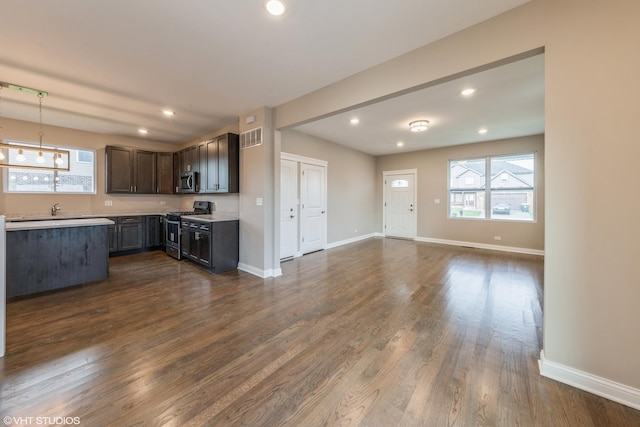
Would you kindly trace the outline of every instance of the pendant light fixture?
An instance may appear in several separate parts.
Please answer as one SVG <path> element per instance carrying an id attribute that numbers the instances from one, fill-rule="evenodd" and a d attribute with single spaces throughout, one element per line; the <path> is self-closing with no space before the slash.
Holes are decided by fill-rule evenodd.
<path id="1" fill-rule="evenodd" d="M 42 150 L 42 141 L 43 137 L 42 124 L 42 101 L 43 97 L 42 93 L 38 93 L 39 105 L 39 147 L 40 149 L 36 158 L 36 162 L 41 164 L 45 162 L 45 161 Z M 54 157 L 55 159 L 55 154 Z"/>
<path id="2" fill-rule="evenodd" d="M 5 143 L 2 139 L 2 133 L 3 129 L 0 125 L 0 167 L 9 167 L 25 169 L 54 170 L 70 171 L 70 153 L 68 150 L 47 148 L 43 148 L 43 138 L 44 134 L 42 126 L 43 118 L 43 109 L 42 104 L 43 98 L 49 94 L 44 91 L 29 88 L 4 82 L 0 82 L 0 104 L 1 102 L 2 89 L 7 88 L 37 95 L 39 102 L 39 145 L 36 147 L 28 145 L 11 143 Z M 0 108 L 0 119 L 2 116 L 2 112 Z M 35 156 L 35 163 L 33 160 Z"/>

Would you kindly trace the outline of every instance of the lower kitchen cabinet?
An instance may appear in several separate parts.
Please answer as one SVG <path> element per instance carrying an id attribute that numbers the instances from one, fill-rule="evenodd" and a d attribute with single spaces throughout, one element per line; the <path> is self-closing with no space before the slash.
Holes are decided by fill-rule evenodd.
<path id="1" fill-rule="evenodd" d="M 213 272 L 221 272 L 236 269 L 238 264 L 239 252 L 239 220 L 209 222 L 182 218 L 181 223 L 182 234 L 181 249 L 182 257 L 192 261 Z"/>
<path id="2" fill-rule="evenodd" d="M 164 245 L 164 217 L 160 215 L 150 215 L 144 217 L 145 235 L 145 242 L 144 246 L 147 248 L 152 248 Z"/>
<path id="3" fill-rule="evenodd" d="M 129 216 L 125 217 L 118 217 L 118 250 L 122 251 L 140 249 L 143 247 L 142 217 L 138 216 Z"/>
<path id="4" fill-rule="evenodd" d="M 144 216 L 124 216 L 108 218 L 116 223 L 108 227 L 108 236 L 107 238 L 110 255 L 116 255 L 122 253 L 130 253 L 143 250 L 158 248 L 164 246 L 164 217 L 160 215 L 148 215 Z"/>

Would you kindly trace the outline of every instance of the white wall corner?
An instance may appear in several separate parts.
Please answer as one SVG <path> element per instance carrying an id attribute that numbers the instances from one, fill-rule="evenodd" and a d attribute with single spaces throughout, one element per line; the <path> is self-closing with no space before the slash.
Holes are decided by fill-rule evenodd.
<path id="1" fill-rule="evenodd" d="M 640 410 L 640 389 L 638 389 L 578 370 L 546 359 L 544 354 L 544 350 L 541 350 L 539 364 L 540 374 L 543 376 L 588 392 L 630 407 L 636 409 Z"/>
<path id="2" fill-rule="evenodd" d="M 280 268 L 263 270 L 244 263 L 239 263 L 237 269 L 262 278 L 277 277 L 282 275 L 282 269 Z"/>

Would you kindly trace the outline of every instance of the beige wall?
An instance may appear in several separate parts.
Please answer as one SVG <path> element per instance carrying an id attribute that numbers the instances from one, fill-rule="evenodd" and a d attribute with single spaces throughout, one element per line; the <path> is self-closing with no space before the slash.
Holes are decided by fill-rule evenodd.
<path id="1" fill-rule="evenodd" d="M 282 131 L 282 139 L 281 150 L 287 153 L 327 161 L 327 244 L 329 244 L 362 236 L 381 231 L 379 225 L 376 221 L 376 192 L 375 157 L 301 132 L 290 130 Z"/>
<path id="2" fill-rule="evenodd" d="M 278 273 L 280 267 L 279 256 L 279 224 L 275 220 L 275 211 L 279 201 L 279 169 L 279 150 L 279 136 L 275 134 L 271 124 L 273 121 L 271 108 L 261 108 L 244 114 L 240 118 L 240 133 L 263 126 L 263 143 L 240 151 L 240 268 L 258 275 L 267 277 Z M 245 124 L 248 116 L 255 116 L 255 123 Z M 258 205 L 257 199 L 261 199 L 263 205 Z"/>
<path id="3" fill-rule="evenodd" d="M 384 171 L 411 169 L 417 169 L 418 217 L 417 238 L 450 240 L 488 245 L 498 245 L 539 251 L 544 249 L 544 136 L 535 136 L 481 143 L 462 145 L 451 147 L 377 157 L 376 189 L 377 199 L 376 205 L 377 223 L 382 224 L 382 176 Z M 456 219 L 448 218 L 447 208 L 448 194 L 447 190 L 448 160 L 494 155 L 536 152 L 536 192 L 537 216 L 535 222 L 524 222 L 495 220 L 491 221 L 468 219 Z M 498 242 L 493 239 L 497 235 L 503 239 Z M 435 199 L 440 199 L 439 205 L 434 203 Z"/>
<path id="4" fill-rule="evenodd" d="M 640 198 L 634 197 L 622 183 L 633 182 L 640 151 L 637 134 L 636 117 L 639 110 L 640 76 L 640 27 L 637 22 L 640 11 L 640 2 L 633 0 L 606 2 L 595 0 L 533 0 L 523 6 L 276 108 L 277 128 L 291 126 L 422 85 L 527 51 L 545 49 L 545 202 L 545 246 L 544 349 L 548 362 L 598 376 L 640 390 L 640 340 L 636 339 L 640 316 L 637 306 L 640 299 L 640 265 L 637 261 L 638 213 L 640 209 Z M 573 208 L 566 208 L 568 197 Z"/>

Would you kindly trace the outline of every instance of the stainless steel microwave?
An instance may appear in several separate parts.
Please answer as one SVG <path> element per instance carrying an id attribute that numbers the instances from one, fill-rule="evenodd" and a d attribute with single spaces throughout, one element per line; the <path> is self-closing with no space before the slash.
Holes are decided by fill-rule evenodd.
<path id="1" fill-rule="evenodd" d="M 179 184 L 179 193 L 195 193 L 199 191 L 199 176 L 198 172 L 190 171 L 192 172 L 184 172 L 180 175 Z"/>

